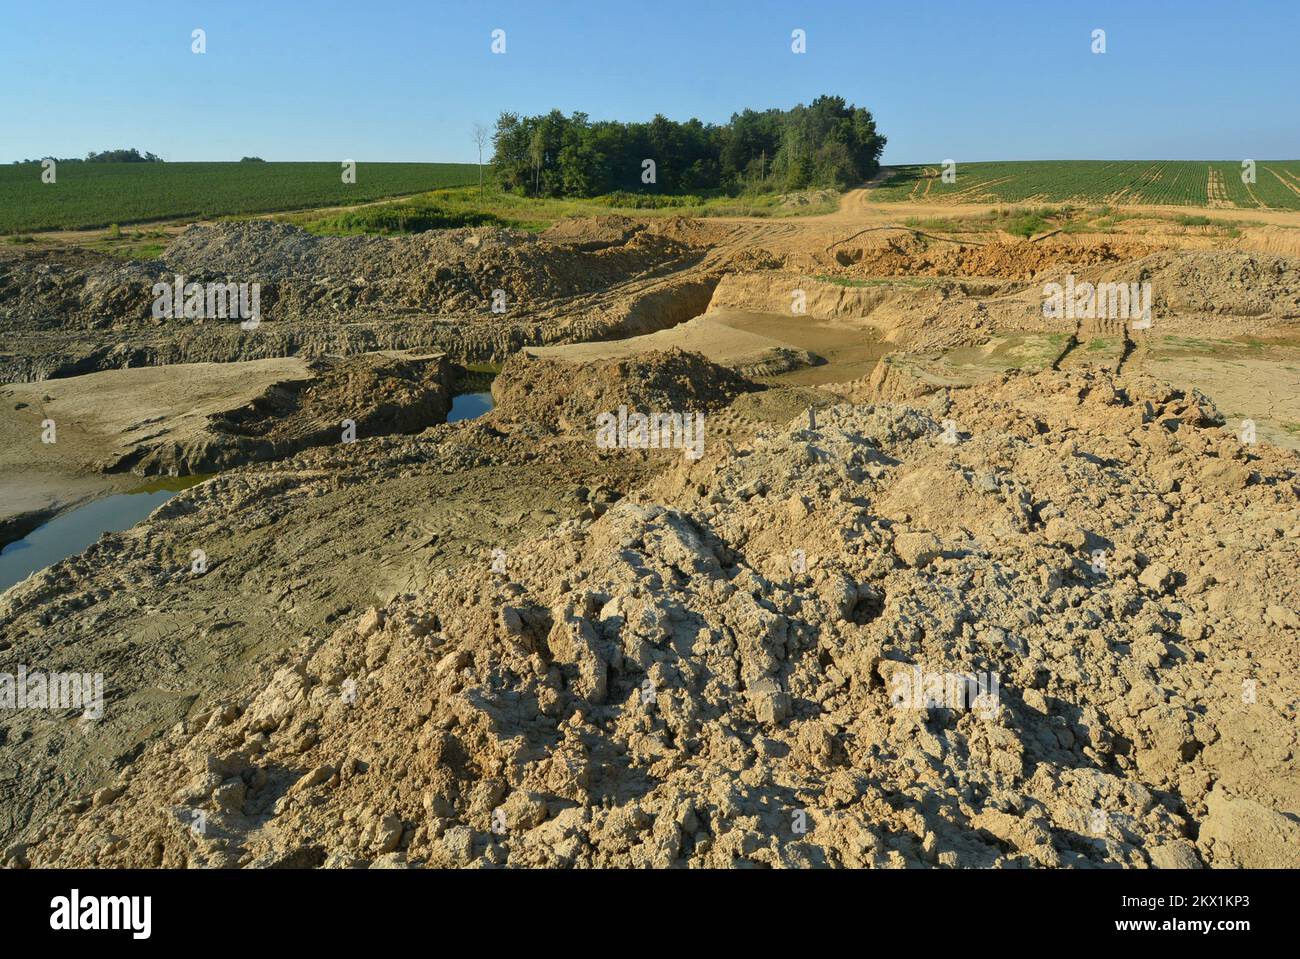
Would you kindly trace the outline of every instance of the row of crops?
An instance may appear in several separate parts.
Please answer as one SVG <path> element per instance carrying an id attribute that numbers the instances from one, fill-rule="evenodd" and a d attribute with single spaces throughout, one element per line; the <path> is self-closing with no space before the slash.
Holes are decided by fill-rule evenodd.
<path id="1" fill-rule="evenodd" d="M 218 217 L 357 203 L 478 182 L 478 167 L 473 164 L 425 163 L 356 163 L 355 183 L 345 183 L 340 162 L 83 163 L 57 164 L 54 183 L 43 182 L 40 164 L 15 164 L 0 166 L 0 233 L 16 233 L 55 229 L 77 229 L 169 219 Z"/>
<path id="2" fill-rule="evenodd" d="M 956 164 L 954 182 L 944 182 L 942 165 L 900 167 L 873 192 L 873 199 L 888 201 L 1055 203 L 1071 201 L 1094 203 L 1151 204 L 1206 207 L 1212 195 L 1222 204 L 1258 209 L 1265 208 L 1300 210 L 1300 161 L 1256 161 L 1254 184 L 1243 183 L 1240 161 L 1023 161 Z"/>

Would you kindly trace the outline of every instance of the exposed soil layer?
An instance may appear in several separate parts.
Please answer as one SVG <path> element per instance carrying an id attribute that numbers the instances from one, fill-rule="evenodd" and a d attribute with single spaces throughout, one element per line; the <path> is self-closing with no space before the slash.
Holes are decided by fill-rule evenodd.
<path id="1" fill-rule="evenodd" d="M 7 345 L 0 362 L 0 381 L 35 380 L 127 366 L 233 361 L 297 355 L 311 357 L 400 349 L 439 350 L 459 360 L 502 360 L 524 344 L 644 332 L 652 322 L 670 325 L 703 311 L 716 278 L 687 268 L 698 264 L 704 252 L 662 233 L 636 227 L 624 243 L 592 250 L 519 232 L 483 228 L 432 232 L 405 238 L 319 238 L 294 227 L 253 221 L 191 228 L 173 241 L 160 261 L 125 264 L 110 257 L 77 250 L 0 254 L 0 327 Z M 187 283 L 258 283 L 260 324 L 244 330 L 236 319 L 154 317 L 155 283 L 173 284 L 180 278 Z"/>

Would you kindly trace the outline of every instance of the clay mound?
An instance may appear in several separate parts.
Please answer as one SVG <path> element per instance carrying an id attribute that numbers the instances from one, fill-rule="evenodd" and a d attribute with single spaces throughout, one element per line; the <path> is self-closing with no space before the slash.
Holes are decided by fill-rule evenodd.
<path id="1" fill-rule="evenodd" d="M 598 243 L 550 242 L 526 232 L 485 227 L 430 231 L 410 236 L 319 237 L 293 226 L 259 220 L 190 227 L 170 244 L 162 258 L 168 269 L 196 281 L 212 278 L 257 281 L 271 288 L 263 290 L 263 303 L 272 318 L 324 310 L 353 311 L 379 308 L 428 313 L 491 313 L 493 290 L 504 290 L 508 314 L 559 298 L 607 289 L 651 269 L 657 269 L 690 253 L 689 248 L 677 241 L 636 230 L 617 230 L 607 223 Z"/>
<path id="2" fill-rule="evenodd" d="M 1063 262 L 1041 273 L 1038 281 L 1064 283 L 1067 274 L 1074 274 L 1076 282 L 1113 283 L 1150 282 L 1154 307 L 1160 315 L 1203 314 L 1264 318 L 1283 321 L 1300 317 L 1300 259 L 1288 256 L 1228 251 L 1180 251 L 1163 251 L 1131 262 L 1107 263 L 1086 268 Z M 1041 300 L 1042 289 L 1037 283 L 1022 294 L 1027 301 Z"/>
<path id="3" fill-rule="evenodd" d="M 631 412 L 692 413 L 721 409 L 742 393 L 764 389 L 737 372 L 707 360 L 699 354 L 674 349 L 644 353 L 627 358 L 579 364 L 521 353 L 510 357 L 495 380 L 492 389 L 497 416 L 511 420 L 536 423 L 546 429 L 583 432 L 594 429 L 595 417 L 603 412 L 615 412 L 623 405 Z"/>
<path id="4" fill-rule="evenodd" d="M 168 278 L 160 262 L 124 261 L 108 255 L 73 248 L 0 254 L 0 323 L 13 329 L 64 331 L 77 326 L 104 327 L 118 325 L 114 317 L 148 315 L 153 298 L 151 290 L 155 283 Z"/>
<path id="5" fill-rule="evenodd" d="M 624 216 L 610 215 L 595 217 L 578 217 L 561 220 L 540 234 L 540 238 L 550 243 L 569 246 L 582 250 L 591 251 L 625 244 L 637 233 L 644 229 L 644 224 Z"/>
<path id="6" fill-rule="evenodd" d="M 779 346 L 769 348 L 747 356 L 741 356 L 730 361 L 728 365 L 741 375 L 752 378 L 763 377 L 772 377 L 793 371 L 826 364 L 825 358 L 808 350 Z"/>
<path id="7" fill-rule="evenodd" d="M 722 242 L 728 235 L 730 228 L 727 224 L 675 215 L 650 219 L 646 225 L 646 232 L 652 235 L 663 237 L 690 247 L 703 247 Z"/>
<path id="8" fill-rule="evenodd" d="M 301 391 L 291 412 L 266 404 L 257 404 L 226 416 L 220 427 L 236 435 L 262 436 L 274 441 L 297 441 L 322 429 L 332 434 L 346 418 L 356 423 L 358 439 L 385 433 L 414 433 L 445 419 L 451 403 L 451 367 L 445 356 L 397 356 L 371 354 L 355 357 L 314 360 L 312 368 L 316 375 Z"/>
<path id="9" fill-rule="evenodd" d="M 1300 259 L 1285 256 L 1224 252 L 1186 252 L 1156 259 L 1134 279 L 1149 280 L 1157 298 L 1175 312 L 1202 313 L 1295 320 L 1300 318 Z"/>
<path id="10" fill-rule="evenodd" d="M 1005 377 L 919 406 L 838 406 L 759 435 L 751 447 L 677 464 L 594 520 L 577 520 L 513 547 L 503 567 L 477 562 L 432 577 L 423 592 L 371 610 L 301 654 L 243 701 L 217 704 L 131 760 L 116 781 L 52 819 L 37 842 L 13 855 L 35 866 L 950 866 L 1294 866 L 1300 827 L 1283 812 L 1300 802 L 1294 644 L 1299 623 L 1293 571 L 1300 556 L 1299 455 L 1262 446 L 1248 449 L 1206 419 L 1199 400 L 1155 380 L 1127 381 L 1094 370 Z M 958 443 L 945 442 L 944 418 L 959 423 Z"/>

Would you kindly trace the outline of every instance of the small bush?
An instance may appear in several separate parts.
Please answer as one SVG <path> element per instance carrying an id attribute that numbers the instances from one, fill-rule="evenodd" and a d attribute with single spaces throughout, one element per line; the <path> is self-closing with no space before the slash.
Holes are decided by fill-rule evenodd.
<path id="1" fill-rule="evenodd" d="M 453 210 L 424 201 L 368 207 L 312 221 L 307 226 L 312 232 L 334 234 L 411 234 L 436 229 L 449 229 L 488 225 L 501 225 L 501 221 L 493 214 L 474 210 Z"/>
<path id="2" fill-rule="evenodd" d="M 1007 219 L 1002 228 L 1007 232 L 1027 239 L 1038 233 L 1042 232 L 1049 226 L 1044 218 L 1036 213 L 1025 211 L 1018 211 L 1014 215 Z"/>
<path id="3" fill-rule="evenodd" d="M 627 191 L 616 191 L 596 198 L 596 202 L 615 208 L 642 209 L 656 209 L 700 206 L 704 201 L 699 195 L 673 195 L 646 193 L 639 193 Z"/>

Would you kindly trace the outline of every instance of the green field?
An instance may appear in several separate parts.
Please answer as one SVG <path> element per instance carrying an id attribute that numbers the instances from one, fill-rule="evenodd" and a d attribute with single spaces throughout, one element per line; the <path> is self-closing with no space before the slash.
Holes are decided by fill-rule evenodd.
<path id="1" fill-rule="evenodd" d="M 1300 161 L 1256 161 L 1256 183 L 1247 185 L 1242 182 L 1240 161 L 1022 161 L 957 164 L 955 183 L 942 182 L 940 165 L 900 167 L 871 193 L 874 201 L 927 201 L 957 203 L 1050 203 L 1079 202 L 1116 205 L 1171 205 L 1253 210 L 1264 209 L 1300 210 Z"/>
<path id="2" fill-rule="evenodd" d="M 0 233 L 19 233 L 55 229 L 76 229 L 161 220 L 259 213 L 356 203 L 478 182 L 478 167 L 473 164 L 421 163 L 357 163 L 355 184 L 343 184 L 340 164 L 331 162 L 91 163 L 59 163 L 56 184 L 42 184 L 40 164 L 13 164 L 0 166 Z"/>

